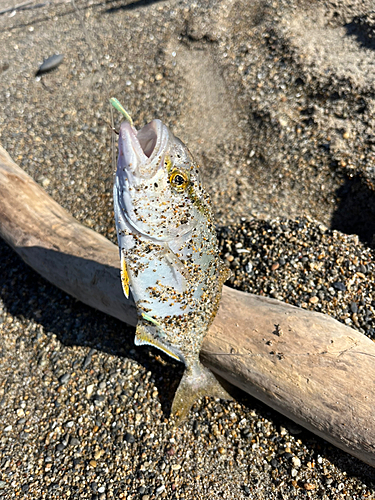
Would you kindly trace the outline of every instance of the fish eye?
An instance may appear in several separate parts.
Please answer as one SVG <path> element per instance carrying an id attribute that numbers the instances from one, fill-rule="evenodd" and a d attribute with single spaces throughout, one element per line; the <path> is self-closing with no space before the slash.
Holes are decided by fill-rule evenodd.
<path id="1" fill-rule="evenodd" d="M 174 170 L 171 174 L 169 178 L 170 183 L 177 191 L 182 192 L 187 186 L 189 182 L 189 178 L 188 177 L 185 173 L 178 170 Z"/>
<path id="2" fill-rule="evenodd" d="M 173 181 L 176 186 L 180 186 L 184 184 L 185 180 L 183 176 L 179 174 L 178 174 L 174 176 Z"/>

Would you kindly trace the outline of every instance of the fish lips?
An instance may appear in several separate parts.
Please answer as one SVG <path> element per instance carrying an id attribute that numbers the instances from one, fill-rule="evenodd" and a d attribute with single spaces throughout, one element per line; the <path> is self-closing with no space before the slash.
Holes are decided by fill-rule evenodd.
<path id="1" fill-rule="evenodd" d="M 164 159 L 164 155 L 168 143 L 169 133 L 168 128 L 159 119 L 155 119 L 138 131 L 128 122 L 122 122 L 119 135 L 119 149 L 118 168 L 130 174 L 133 178 L 144 179 L 150 179 L 155 175 L 161 164 Z"/>

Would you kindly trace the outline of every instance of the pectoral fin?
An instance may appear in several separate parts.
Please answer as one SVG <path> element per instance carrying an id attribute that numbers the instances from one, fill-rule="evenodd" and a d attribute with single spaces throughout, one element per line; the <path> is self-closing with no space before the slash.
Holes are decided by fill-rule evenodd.
<path id="1" fill-rule="evenodd" d="M 185 265 L 171 249 L 166 244 L 165 249 L 165 258 L 172 268 L 174 270 L 176 270 L 187 280 L 191 279 L 191 275 L 189 271 Z"/>

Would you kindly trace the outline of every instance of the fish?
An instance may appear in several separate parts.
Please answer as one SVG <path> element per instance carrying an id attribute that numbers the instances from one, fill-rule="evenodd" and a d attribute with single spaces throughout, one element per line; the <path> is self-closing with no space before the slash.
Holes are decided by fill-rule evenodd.
<path id="1" fill-rule="evenodd" d="M 218 243 L 210 199 L 202 184 L 200 168 L 183 142 L 176 137 L 160 119 L 155 119 L 137 131 L 130 116 L 116 99 L 112 98 L 110 103 L 126 117 L 119 129 L 117 166 L 113 188 L 114 210 L 121 265 L 121 279 L 124 295 L 128 298 L 131 292 L 136 305 L 138 317 L 134 344 L 154 346 L 173 358 L 185 364 L 185 370 L 173 400 L 171 411 L 177 425 L 186 418 L 194 402 L 205 395 L 225 399 L 231 399 L 210 370 L 202 365 L 199 356 L 203 340 L 218 310 L 223 284 L 231 273 L 219 256 Z"/>

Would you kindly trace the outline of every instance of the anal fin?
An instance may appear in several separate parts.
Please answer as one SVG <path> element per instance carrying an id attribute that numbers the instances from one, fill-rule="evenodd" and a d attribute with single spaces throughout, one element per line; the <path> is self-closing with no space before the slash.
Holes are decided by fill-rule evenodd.
<path id="1" fill-rule="evenodd" d="M 152 334 L 149 330 L 150 326 L 146 326 L 139 322 L 136 328 L 135 345 L 139 346 L 142 345 L 149 345 L 153 346 L 157 348 L 176 360 L 181 361 L 178 355 L 170 348 L 164 344 Z"/>

